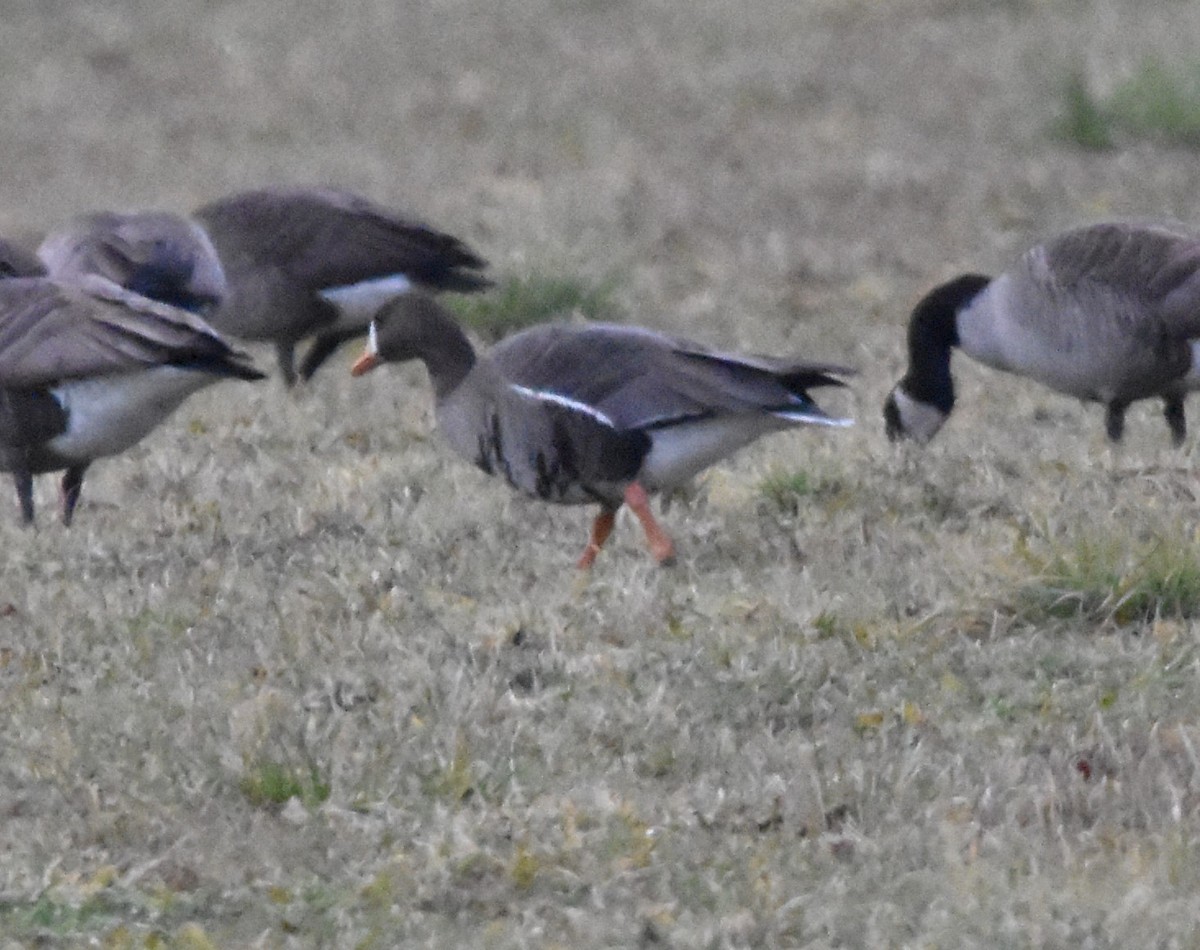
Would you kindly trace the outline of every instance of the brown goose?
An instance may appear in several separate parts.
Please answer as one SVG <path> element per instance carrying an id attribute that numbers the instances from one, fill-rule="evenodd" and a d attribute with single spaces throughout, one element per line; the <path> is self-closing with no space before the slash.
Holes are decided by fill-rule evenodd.
<path id="1" fill-rule="evenodd" d="M 1165 401 L 1164 414 L 1176 446 L 1186 436 L 1185 395 L 1200 386 L 1200 236 L 1171 224 L 1103 223 L 1071 230 L 1028 251 L 1009 271 L 995 278 L 967 273 L 932 290 L 915 306 L 908 332 L 909 369 L 884 404 L 885 429 L 892 440 L 906 437 L 927 443 L 947 420 L 956 402 L 949 360 L 954 346 L 986 365 L 1031 378 L 1055 390 L 1106 405 L 1106 431 L 1113 442 L 1122 438 L 1125 410 L 1134 401 L 1157 396 Z"/>
<path id="2" fill-rule="evenodd" d="M 202 308 L 218 301 L 225 287 L 220 267 L 203 233 L 185 221 L 182 232 L 167 218 L 117 215 L 101 227 L 95 224 L 102 216 L 79 220 L 46 240 L 38 252 L 55 271 L 55 277 L 33 276 L 0 280 L 0 470 L 12 472 L 24 522 L 33 521 L 32 475 L 66 469 L 61 484 L 62 518 L 69 525 L 79 498 L 84 472 L 94 459 L 125 451 L 166 418 L 188 395 L 223 378 L 256 379 L 265 378 L 198 316 L 126 289 L 89 267 L 129 280 L 133 286 Z M 188 244 L 189 232 L 201 242 Z"/>
<path id="3" fill-rule="evenodd" d="M 512 487 L 534 497 L 561 504 L 598 504 L 601 508 L 578 566 L 590 567 L 613 528 L 616 510 L 626 503 L 642 523 L 651 553 L 662 564 L 674 558 L 673 543 L 652 515 L 647 494 L 679 484 L 765 433 L 801 424 L 845 426 L 851 421 L 828 417 L 808 396 L 808 388 L 839 385 L 849 370 L 786 358 L 755 357 L 714 351 L 643 328 L 606 324 L 537 326 L 508 338 L 480 357 L 447 311 L 428 297 L 412 294 L 387 304 L 371 323 L 366 349 L 351 371 L 360 376 L 383 362 L 419 359 L 425 363 L 433 384 L 438 424 L 451 447 L 489 474 L 501 474 Z"/>
<path id="4" fill-rule="evenodd" d="M 308 380 L 342 342 L 364 334 L 372 316 L 386 300 L 416 287 L 432 291 L 476 292 L 491 285 L 479 272 L 487 263 L 458 239 L 414 219 L 388 210 L 348 191 L 330 188 L 273 187 L 234 194 L 202 206 L 193 213 L 214 242 L 230 284 L 230 299 L 211 319 L 217 330 L 238 338 L 274 342 L 281 371 L 288 386 L 295 382 L 295 345 L 312 336 L 314 340 L 300 364 L 300 376 Z"/>

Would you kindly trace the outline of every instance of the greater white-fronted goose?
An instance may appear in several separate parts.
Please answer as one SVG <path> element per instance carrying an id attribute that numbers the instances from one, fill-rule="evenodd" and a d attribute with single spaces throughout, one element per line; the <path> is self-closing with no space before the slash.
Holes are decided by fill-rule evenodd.
<path id="1" fill-rule="evenodd" d="M 104 212 L 81 216 L 55 230 L 44 239 L 36 252 L 50 277 L 60 282 L 70 282 L 87 275 L 98 275 L 131 292 L 200 315 L 211 315 L 227 293 L 227 282 L 216 253 L 206 233 L 194 221 L 170 212 Z"/>
<path id="2" fill-rule="evenodd" d="M 1107 436 L 1117 442 L 1123 433 L 1125 411 L 1132 402 L 1153 396 L 1165 400 L 1164 414 L 1176 446 L 1186 437 L 1184 398 L 1200 384 L 1196 345 L 1200 340 L 1200 237 L 1178 226 L 1162 224 L 1104 223 L 1074 229 L 1027 251 L 1011 269 L 996 278 L 966 273 L 932 290 L 915 307 L 908 330 L 909 369 L 884 402 L 885 425 L 889 438 L 910 437 L 924 443 L 934 436 L 949 416 L 956 400 L 949 362 L 954 346 L 985 365 L 1032 378 L 1056 391 L 1106 405 Z"/>
<path id="3" fill-rule="evenodd" d="M 351 371 L 358 376 L 385 362 L 422 359 L 432 380 L 438 425 L 451 447 L 489 474 L 499 474 L 515 489 L 549 502 L 601 506 L 579 566 L 590 567 L 613 528 L 616 510 L 627 503 L 642 524 L 651 553 L 661 563 L 673 559 L 674 545 L 650 512 L 648 493 L 676 486 L 765 433 L 801 424 L 845 426 L 851 421 L 828 417 L 809 396 L 809 388 L 842 385 L 848 369 L 789 358 L 758 357 L 719 352 L 643 328 L 608 324 L 576 325 L 548 324 L 521 331 L 479 356 L 458 324 L 433 299 L 415 293 L 386 304 L 371 323 L 366 349 Z"/>
<path id="4" fill-rule="evenodd" d="M 61 482 L 62 519 L 69 526 L 79 497 L 84 473 L 94 459 L 119 453 L 131 447 L 168 416 L 189 395 L 224 378 L 253 380 L 265 378 L 198 317 L 127 291 L 95 275 L 66 286 L 44 278 L 16 278 L 0 281 L 0 469 L 13 473 L 23 520 L 33 521 L 32 475 L 66 469 Z"/>
<path id="5" fill-rule="evenodd" d="M 194 214 L 214 242 L 229 281 L 231 296 L 211 320 L 219 331 L 241 339 L 274 342 L 282 375 L 289 386 L 296 381 L 295 345 L 312 336 L 313 342 L 301 361 L 299 376 L 308 380 L 342 342 L 364 334 L 373 315 L 386 300 L 416 287 L 431 291 L 475 292 L 492 285 L 479 272 L 487 263 L 460 240 L 411 217 L 388 210 L 356 194 L 335 188 L 274 187 L 237 193 L 202 206 Z"/>

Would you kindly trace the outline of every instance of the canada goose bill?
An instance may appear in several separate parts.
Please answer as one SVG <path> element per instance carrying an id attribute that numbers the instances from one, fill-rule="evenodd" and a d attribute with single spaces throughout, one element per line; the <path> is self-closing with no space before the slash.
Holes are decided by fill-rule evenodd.
<path id="1" fill-rule="evenodd" d="M 715 351 L 644 328 L 608 324 L 539 326 L 517 333 L 480 356 L 452 317 L 431 298 L 414 294 L 391 301 L 373 320 L 364 353 L 351 369 L 357 377 L 384 363 L 418 359 L 425 363 L 433 386 L 438 427 L 451 447 L 486 473 L 502 476 L 511 487 L 531 497 L 558 504 L 597 504 L 600 508 L 578 566 L 590 567 L 612 531 L 617 510 L 627 504 L 641 523 L 651 555 L 661 564 L 674 560 L 674 544 L 651 512 L 649 495 L 678 485 L 762 435 L 798 425 L 847 426 L 852 421 L 827 416 L 809 395 L 810 388 L 843 385 L 850 369 L 791 358 L 760 357 Z"/>
<path id="2" fill-rule="evenodd" d="M 1148 223 L 1103 223 L 1070 230 L 1026 252 L 1010 270 L 994 278 L 967 273 L 933 289 L 915 307 L 908 328 L 909 368 L 884 403 L 885 430 L 890 439 L 910 438 L 923 443 L 933 438 L 954 409 L 955 391 L 950 369 L 951 350 L 956 348 L 985 365 L 1027 377 L 1061 393 L 1104 404 L 1107 436 L 1115 442 L 1123 436 L 1125 411 L 1133 401 L 1160 397 L 1173 443 L 1178 447 L 1186 436 L 1184 397 L 1200 385 L 1200 235 L 1175 225 Z"/>
<path id="3" fill-rule="evenodd" d="M 412 217 L 384 208 L 353 192 L 334 188 L 272 187 L 233 194 L 199 207 L 193 216 L 209 234 L 224 265 L 232 288 L 228 302 L 211 320 L 219 331 L 240 339 L 273 342 L 285 384 L 310 379 L 343 342 L 364 335 L 372 317 L 389 299 L 414 290 L 474 293 L 492 285 L 481 273 L 487 262 L 458 239 Z M 305 340 L 312 340 L 296 371 L 296 347 Z"/>
<path id="4" fill-rule="evenodd" d="M 61 502 L 63 524 L 71 524 L 86 470 L 94 459 L 123 452 L 153 430 L 191 393 L 226 378 L 253 380 L 265 378 L 243 356 L 235 351 L 198 315 L 117 285 L 107 276 L 86 270 L 90 259 L 105 273 L 125 275 L 136 288 L 201 307 L 224 292 L 220 266 L 202 233 L 188 225 L 199 244 L 179 244 L 149 236 L 160 231 L 131 228 L 86 227 L 81 223 L 48 238 L 41 258 L 61 276 L 0 279 L 0 469 L 13 474 L 23 521 L 34 521 L 33 475 L 63 470 Z M 116 233 L 129 239 L 109 240 Z"/>

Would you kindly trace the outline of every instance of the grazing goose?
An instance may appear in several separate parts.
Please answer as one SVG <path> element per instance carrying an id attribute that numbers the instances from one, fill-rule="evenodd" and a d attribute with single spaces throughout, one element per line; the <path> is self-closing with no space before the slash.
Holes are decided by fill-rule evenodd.
<path id="1" fill-rule="evenodd" d="M 212 238 L 229 279 L 230 297 L 211 321 L 219 331 L 242 339 L 274 342 L 283 379 L 290 386 L 296 381 L 295 346 L 308 337 L 315 338 L 300 364 L 300 376 L 307 381 L 343 341 L 365 334 L 370 319 L 385 301 L 412 288 L 472 292 L 491 286 L 478 272 L 487 264 L 458 239 L 411 218 L 389 211 L 351 192 L 336 189 L 275 187 L 235 194 L 202 206 L 193 214 Z"/>
<path id="2" fill-rule="evenodd" d="M 198 316 L 119 286 L 107 274 L 128 279 L 133 286 L 202 308 L 219 300 L 225 287 L 220 267 L 203 233 L 189 224 L 200 243 L 191 246 L 173 224 L 137 215 L 115 217 L 100 227 L 100 216 L 83 219 L 46 240 L 38 251 L 55 276 L 0 279 L 0 470 L 12 472 L 24 522 L 33 521 L 32 475 L 66 469 L 61 484 L 62 519 L 69 526 L 79 498 L 84 474 L 93 459 L 120 453 L 140 440 L 192 393 L 224 378 L 252 380 L 265 378 Z M 90 266 L 103 273 L 87 273 Z"/>
<path id="3" fill-rule="evenodd" d="M 215 251 L 206 233 L 192 221 L 169 212 L 100 212 L 79 217 L 46 237 L 37 252 L 49 276 L 60 282 L 71 282 L 84 275 L 98 275 L 136 294 L 201 315 L 213 313 L 227 292 L 226 279 Z"/>
<path id="4" fill-rule="evenodd" d="M 909 369 L 883 405 L 888 438 L 910 437 L 925 443 L 934 436 L 954 409 L 954 389 L 949 367 L 953 346 L 986 365 L 1030 377 L 1057 391 L 1106 405 L 1106 434 L 1115 442 L 1122 437 L 1126 407 L 1136 400 L 1160 396 L 1175 446 L 1187 435 L 1183 401 L 1190 390 L 1200 387 L 1197 347 L 1200 342 L 1200 237 L 1177 227 L 1154 224 L 1105 223 L 1074 229 L 1028 251 L 1010 270 L 994 279 L 967 273 L 932 290 L 915 306 L 908 332 Z"/>
<path id="5" fill-rule="evenodd" d="M 551 503 L 600 505 L 580 567 L 590 567 L 613 528 L 616 511 L 626 503 L 642 524 L 651 553 L 662 564 L 673 559 L 673 544 L 650 510 L 648 493 L 677 485 L 765 433 L 801 424 L 845 426 L 851 421 L 828 417 L 808 395 L 809 388 L 840 385 L 849 370 L 786 358 L 757 357 L 717 352 L 643 328 L 607 324 L 538 326 L 511 336 L 480 357 L 450 315 L 431 298 L 413 293 L 387 304 L 371 323 L 366 349 L 351 370 L 357 377 L 383 362 L 421 359 L 432 381 L 438 424 L 451 447 L 489 474 L 501 474 L 513 488 Z"/>
<path id="6" fill-rule="evenodd" d="M 80 494 L 84 472 L 94 459 L 119 453 L 131 447 L 168 416 L 190 394 L 225 377 L 252 380 L 264 378 L 199 318 L 125 290 L 102 278 L 83 276 L 72 286 L 41 278 L 16 278 L 0 281 L 0 469 L 13 473 L 24 522 L 33 521 L 32 475 L 66 469 L 61 484 L 62 519 L 69 526 Z"/>

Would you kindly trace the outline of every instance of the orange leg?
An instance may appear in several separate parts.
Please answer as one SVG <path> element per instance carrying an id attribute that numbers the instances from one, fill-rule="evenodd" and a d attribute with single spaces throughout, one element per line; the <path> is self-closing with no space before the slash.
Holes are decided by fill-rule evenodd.
<path id="1" fill-rule="evenodd" d="M 594 520 L 588 545 L 577 563 L 578 569 L 589 569 L 612 531 L 615 523 L 616 511 L 605 508 L 598 514 Z"/>
<path id="2" fill-rule="evenodd" d="M 650 551 L 659 564 L 666 565 L 674 562 L 675 553 L 672 541 L 655 519 L 650 509 L 649 496 L 640 484 L 633 482 L 626 489 L 624 495 L 625 502 L 637 517 L 643 528 Z"/>

